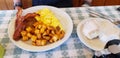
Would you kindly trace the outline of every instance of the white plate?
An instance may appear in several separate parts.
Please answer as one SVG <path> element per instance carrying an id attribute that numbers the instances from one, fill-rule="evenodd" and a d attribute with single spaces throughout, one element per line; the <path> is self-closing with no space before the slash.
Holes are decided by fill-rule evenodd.
<path id="1" fill-rule="evenodd" d="M 63 40 L 60 40 L 54 43 L 48 45 L 42 46 L 34 46 L 30 44 L 24 42 L 20 40 L 18 41 L 13 40 L 13 36 L 15 28 L 15 19 L 16 17 L 10 21 L 8 29 L 8 34 L 11 41 L 17 46 L 22 49 L 33 52 L 40 52 L 49 50 L 55 48 L 59 46 L 67 40 L 71 34 L 73 29 L 73 24 L 72 20 L 69 15 L 65 12 L 55 7 L 49 6 L 34 6 L 36 7 L 32 7 L 24 10 L 22 15 L 24 15 L 28 13 L 37 12 L 35 11 L 39 10 L 43 8 L 47 8 L 51 10 L 59 20 L 63 27 L 65 31 L 65 36 L 61 39 Z"/>
<path id="2" fill-rule="evenodd" d="M 98 38 L 96 39 L 89 39 L 85 36 L 84 36 L 82 32 L 83 26 L 83 24 L 89 20 L 104 20 L 105 22 L 105 19 L 99 18 L 90 18 L 83 20 L 78 24 L 77 29 L 77 34 L 82 43 L 83 43 L 88 47 L 94 50 L 99 51 L 103 49 L 104 49 L 105 43 Z M 108 29 L 110 30 L 109 27 Z M 109 21 L 108 20 L 108 22 L 109 22 Z"/>

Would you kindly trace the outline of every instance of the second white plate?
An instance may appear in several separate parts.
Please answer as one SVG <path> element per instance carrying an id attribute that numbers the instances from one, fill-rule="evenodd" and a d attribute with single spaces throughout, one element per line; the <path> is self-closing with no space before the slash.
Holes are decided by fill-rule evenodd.
<path id="1" fill-rule="evenodd" d="M 94 50 L 99 51 L 103 49 L 104 49 L 105 43 L 98 38 L 96 39 L 89 39 L 85 36 L 83 35 L 82 31 L 84 23 L 88 21 L 89 20 L 100 20 L 107 21 L 105 19 L 99 18 L 87 18 L 89 19 L 85 19 L 80 22 L 77 27 L 77 34 L 82 43 L 83 43 L 88 47 Z M 109 28 L 106 29 L 111 30 Z M 108 19 L 107 22 L 109 22 Z"/>

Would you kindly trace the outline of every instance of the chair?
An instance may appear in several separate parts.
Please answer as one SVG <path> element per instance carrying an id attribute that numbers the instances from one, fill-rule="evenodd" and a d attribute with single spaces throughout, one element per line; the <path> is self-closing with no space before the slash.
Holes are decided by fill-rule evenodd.
<path id="1" fill-rule="evenodd" d="M 13 6 L 13 0 L 0 0 L 0 10 L 9 10 L 14 9 Z"/>
<path id="2" fill-rule="evenodd" d="M 82 5 L 83 5 L 84 1 L 85 0 L 72 0 L 73 4 L 73 7 L 78 7 Z"/>
<path id="3" fill-rule="evenodd" d="M 32 0 L 21 0 L 22 4 L 22 5 L 24 9 L 32 6 Z M 78 7 L 82 5 L 84 0 L 72 0 L 73 7 Z M 26 2 L 27 2 L 27 3 L 26 4 Z"/>

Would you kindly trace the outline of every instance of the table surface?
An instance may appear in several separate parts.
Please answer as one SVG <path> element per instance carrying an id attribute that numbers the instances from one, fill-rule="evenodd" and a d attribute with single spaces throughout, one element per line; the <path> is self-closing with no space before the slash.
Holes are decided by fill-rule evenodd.
<path id="1" fill-rule="evenodd" d="M 1 10 L 0 13 L 0 43 L 6 50 L 4 57 L 5 58 L 92 58 L 93 52 L 94 51 L 84 45 L 79 39 L 76 32 L 76 28 L 79 22 L 80 24 L 81 20 L 83 20 L 87 18 L 90 18 L 88 14 L 90 13 L 87 12 L 87 8 L 85 7 L 74 7 L 76 8 L 72 7 L 74 8 L 59 8 L 61 9 L 67 13 L 68 14 L 69 14 L 72 19 L 72 20 L 74 24 L 74 28 L 72 33 L 68 40 L 58 47 L 48 51 L 42 52 L 29 52 L 21 49 L 13 44 L 10 40 L 7 33 L 8 27 L 8 25 L 10 21 L 11 20 L 15 17 L 16 11 L 14 10 Z M 120 5 L 116 5 L 118 6 L 105 6 L 93 7 L 89 7 L 94 10 L 105 14 L 114 18 L 120 18 L 120 12 L 116 11 L 116 8 L 120 6 Z"/>

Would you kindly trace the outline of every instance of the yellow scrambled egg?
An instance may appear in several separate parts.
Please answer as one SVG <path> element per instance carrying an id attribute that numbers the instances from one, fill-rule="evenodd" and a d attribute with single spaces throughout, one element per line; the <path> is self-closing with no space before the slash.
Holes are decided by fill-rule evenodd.
<path id="1" fill-rule="evenodd" d="M 61 29 L 63 29 L 62 26 L 59 21 L 52 12 L 52 11 L 47 8 L 43 8 L 43 9 L 37 11 L 36 13 L 40 15 L 41 16 L 37 16 L 35 17 L 37 21 L 42 21 L 44 24 L 49 25 L 54 27 L 59 26 L 60 26 Z"/>

